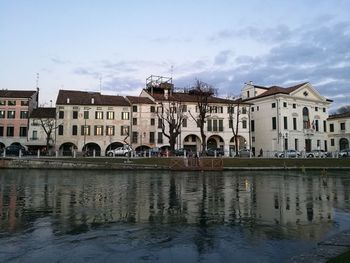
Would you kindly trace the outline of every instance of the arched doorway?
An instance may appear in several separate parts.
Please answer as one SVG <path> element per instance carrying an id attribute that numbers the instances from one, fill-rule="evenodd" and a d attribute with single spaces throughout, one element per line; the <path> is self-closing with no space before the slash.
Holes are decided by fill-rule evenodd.
<path id="1" fill-rule="evenodd" d="M 192 152 L 196 152 L 201 150 L 201 140 L 197 135 L 191 134 L 189 135 L 188 135 L 184 138 L 183 147 L 184 148 L 187 150 L 191 150 Z"/>
<path id="2" fill-rule="evenodd" d="M 73 156 L 73 151 L 76 150 L 77 150 L 77 146 L 74 144 L 70 142 L 65 142 L 67 143 L 63 143 L 59 148 L 59 152 L 60 150 L 61 155 L 66 156 Z"/>
<path id="3" fill-rule="evenodd" d="M 238 151 L 247 147 L 247 140 L 242 136 L 238 135 L 237 138 L 237 143 L 238 145 L 236 147 L 235 141 L 235 137 L 233 137 L 231 138 L 229 147 L 230 151 L 230 156 L 235 156 L 236 154 L 236 149 L 237 147 Z"/>
<path id="4" fill-rule="evenodd" d="M 341 138 L 339 141 L 339 149 L 341 150 L 350 148 L 349 147 L 349 140 L 345 138 Z"/>
<path id="5" fill-rule="evenodd" d="M 224 147 L 224 141 L 222 137 L 218 135 L 213 135 L 209 137 L 207 141 L 207 149 L 212 149 L 219 148 L 223 149 Z"/>
<path id="6" fill-rule="evenodd" d="M 141 145 L 137 147 L 136 146 L 135 151 L 137 156 L 146 156 L 147 154 L 148 152 L 149 154 L 150 147 L 146 145 Z"/>
<path id="7" fill-rule="evenodd" d="M 119 142 L 114 142 L 110 144 L 109 144 L 106 149 L 105 151 L 105 155 L 107 155 L 107 152 L 111 150 L 113 150 L 119 147 L 123 147 L 124 145 L 123 143 Z"/>
<path id="8" fill-rule="evenodd" d="M 101 149 L 99 145 L 95 143 L 88 143 L 82 148 L 84 149 L 82 149 L 85 156 L 93 156 L 94 151 L 95 152 L 95 156 L 101 156 Z"/>
<path id="9" fill-rule="evenodd" d="M 1 142 L 0 143 L 0 149 L 1 149 L 5 148 L 5 144 Z"/>

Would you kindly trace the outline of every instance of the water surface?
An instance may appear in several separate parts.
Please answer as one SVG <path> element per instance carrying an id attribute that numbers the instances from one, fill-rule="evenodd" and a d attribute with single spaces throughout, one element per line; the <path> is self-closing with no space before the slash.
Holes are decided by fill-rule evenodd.
<path id="1" fill-rule="evenodd" d="M 148 172 L 94 171 L 8 170 L 0 170 L 0 261 L 13 262 L 181 262 L 281 262 L 311 249 L 321 240 L 333 234 L 350 228 L 349 204 L 350 186 L 350 172 L 330 172 L 326 174 L 318 172 L 303 174 L 299 172 L 189 172 L 185 173 L 157 171 Z"/>

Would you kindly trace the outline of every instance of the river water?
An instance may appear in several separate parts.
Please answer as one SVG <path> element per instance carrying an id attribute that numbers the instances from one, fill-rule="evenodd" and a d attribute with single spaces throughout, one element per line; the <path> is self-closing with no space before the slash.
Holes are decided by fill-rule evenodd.
<path id="1" fill-rule="evenodd" d="M 350 228 L 350 171 L 321 173 L 321 172 L 240 172 L 212 172 L 114 171 L 0 170 L 0 262 L 207 262 L 284 262 L 295 256 L 313 249 L 320 240 L 336 233 Z"/>

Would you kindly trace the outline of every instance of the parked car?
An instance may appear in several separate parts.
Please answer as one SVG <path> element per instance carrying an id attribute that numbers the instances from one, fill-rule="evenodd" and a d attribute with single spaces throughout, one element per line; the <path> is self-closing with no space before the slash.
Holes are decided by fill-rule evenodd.
<path id="1" fill-rule="evenodd" d="M 344 157 L 350 157 L 350 149 L 345 149 L 341 150 L 338 154 L 338 157 L 341 157 L 339 158 Z"/>
<path id="2" fill-rule="evenodd" d="M 10 155 L 19 156 L 19 152 L 21 151 L 21 154 L 24 155 L 29 155 L 29 153 L 27 149 L 23 146 L 22 145 L 12 144 L 14 145 L 7 146 L 5 149 L 6 155 Z"/>
<path id="3" fill-rule="evenodd" d="M 275 153 L 275 157 L 282 158 L 286 157 L 289 158 L 299 158 L 301 156 L 300 152 L 292 149 L 289 149 L 289 150 L 277 152 Z"/>
<path id="4" fill-rule="evenodd" d="M 239 149 L 238 156 L 241 157 L 249 157 L 253 156 L 252 151 L 251 153 L 250 149 L 241 149 L 240 151 Z"/>
<path id="5" fill-rule="evenodd" d="M 209 156 L 215 156 L 215 152 L 216 152 L 216 156 L 224 156 L 224 150 L 221 148 L 209 148 L 208 150 L 207 148 L 206 155 Z"/>
<path id="6" fill-rule="evenodd" d="M 116 148 L 116 149 L 111 150 L 107 151 L 107 156 L 111 157 L 114 156 L 128 156 L 133 151 L 131 147 L 127 145 L 124 145 L 124 146 Z"/>
<path id="7" fill-rule="evenodd" d="M 307 152 L 306 155 L 307 158 L 323 158 L 327 157 L 327 153 L 323 150 L 312 150 L 311 152 Z"/>

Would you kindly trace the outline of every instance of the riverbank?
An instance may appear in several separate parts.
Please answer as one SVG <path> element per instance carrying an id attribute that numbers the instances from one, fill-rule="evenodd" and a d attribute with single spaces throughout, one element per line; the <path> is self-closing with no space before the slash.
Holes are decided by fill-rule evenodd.
<path id="1" fill-rule="evenodd" d="M 42 158 L 4 158 L 0 159 L 0 168 L 7 169 L 69 169 L 124 170 L 169 170 L 174 161 L 181 162 L 186 159 L 180 157 L 174 158 L 175 157 L 168 158 L 164 157 L 158 158 L 109 158 L 105 157 L 93 158 L 54 158 L 44 157 Z M 299 170 L 303 171 L 310 170 L 350 170 L 350 160 L 344 158 L 340 159 L 336 158 L 318 159 L 290 159 L 268 158 L 207 158 L 207 160 L 222 160 L 222 170 Z M 186 165 L 183 169 L 186 170 Z"/>

